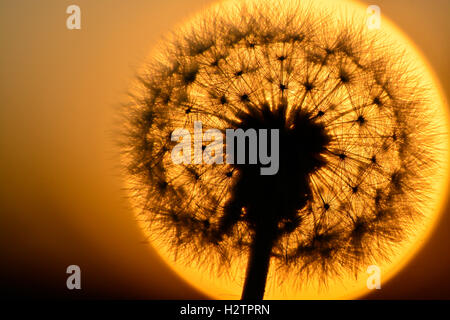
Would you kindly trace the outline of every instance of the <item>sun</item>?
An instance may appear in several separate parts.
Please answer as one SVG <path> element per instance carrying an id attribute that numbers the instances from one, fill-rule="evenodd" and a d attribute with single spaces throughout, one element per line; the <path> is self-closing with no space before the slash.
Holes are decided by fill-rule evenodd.
<path id="1" fill-rule="evenodd" d="M 214 245 L 203 247 L 203 241 L 195 238 L 201 225 L 220 224 L 208 198 L 195 188 L 225 185 L 216 178 L 222 169 L 203 169 L 208 181 L 198 184 L 191 181 L 200 179 L 194 169 L 194 178 L 187 176 L 181 179 L 186 168 L 172 166 L 164 155 L 140 181 L 135 172 L 153 160 L 136 160 L 137 148 L 140 156 L 146 152 L 153 156 L 167 152 L 166 135 L 177 124 L 210 119 L 215 116 L 214 124 L 225 129 L 223 122 L 245 124 L 234 105 L 244 106 L 257 99 L 274 102 L 286 104 L 286 114 L 294 114 L 297 105 L 311 119 L 323 126 L 330 138 L 324 139 L 323 149 L 329 150 L 320 160 L 329 165 L 309 173 L 311 188 L 309 196 L 310 206 L 299 208 L 299 212 L 309 210 L 310 216 L 304 214 L 302 222 L 311 226 L 300 232 L 286 235 L 274 249 L 269 268 L 264 299 L 354 299 L 368 293 L 367 281 L 372 264 L 381 269 L 381 287 L 410 261 L 431 235 L 440 218 L 447 193 L 448 159 L 448 111 L 443 92 L 435 75 L 420 51 L 381 11 L 381 28 L 366 30 L 367 7 L 352 0 L 328 0 L 304 1 L 288 0 L 275 9 L 284 14 L 294 6 L 314 24 L 326 25 L 326 29 L 314 31 L 323 47 L 305 50 L 296 56 L 296 62 L 288 65 L 285 46 L 277 43 L 271 47 L 274 57 L 270 60 L 263 45 L 258 49 L 250 35 L 242 48 L 235 45 L 243 39 L 234 39 L 238 33 L 231 30 L 227 39 L 207 38 L 213 41 L 233 42 L 234 49 L 227 53 L 227 66 L 217 67 L 224 53 L 212 48 L 211 44 L 190 34 L 192 25 L 200 25 L 204 16 L 212 13 L 219 14 L 236 6 L 235 1 L 223 1 L 182 24 L 179 29 L 197 42 L 186 48 L 180 39 L 169 35 L 165 41 L 175 44 L 170 48 L 178 59 L 173 61 L 167 58 L 163 42 L 149 56 L 159 77 L 147 72 L 148 64 L 143 67 L 143 77 L 132 86 L 134 101 L 141 105 L 130 113 L 133 143 L 122 159 L 128 170 L 126 181 L 141 229 L 151 240 L 161 259 L 186 281 L 209 297 L 216 299 L 240 299 L 249 252 L 234 255 L 225 269 L 220 267 L 221 261 Z M 393 126 L 396 118 L 406 122 L 395 106 L 383 113 L 376 108 L 388 103 L 397 83 L 384 85 L 384 60 L 365 61 L 351 58 L 362 56 L 345 43 L 358 43 L 361 34 L 373 40 L 374 48 L 383 41 L 386 56 L 402 54 L 402 65 L 394 65 L 390 71 L 408 70 L 407 74 L 396 74 L 396 80 L 418 88 L 426 88 L 426 107 L 413 110 L 433 115 L 425 126 L 433 132 L 425 137 L 433 140 L 430 158 L 433 163 L 424 164 L 425 169 L 409 188 L 422 188 L 421 181 L 428 181 L 422 192 L 413 191 L 422 218 L 414 226 L 413 232 L 406 232 L 400 245 L 388 247 L 375 236 L 367 243 L 359 243 L 357 249 L 382 250 L 382 254 L 351 252 L 334 248 L 342 245 L 336 241 L 328 251 L 342 259 L 352 254 L 362 262 L 354 262 L 357 268 L 345 268 L 334 262 L 332 270 L 321 270 L 318 277 L 326 280 L 298 276 L 295 272 L 283 270 L 281 261 L 290 261 L 294 269 L 299 257 L 294 254 L 289 259 L 282 256 L 298 243 L 311 241 L 303 233 L 314 234 L 316 223 L 314 213 L 328 211 L 324 224 L 335 227 L 348 215 L 350 223 L 361 218 L 363 227 L 367 227 L 369 202 L 398 196 L 393 192 L 384 192 L 386 176 L 374 169 L 380 160 L 385 162 L 383 169 L 390 174 L 391 185 L 395 185 L 404 173 L 397 166 L 418 166 L 413 156 L 402 162 L 406 141 L 391 150 L 386 141 L 396 145 L 397 139 L 406 137 L 414 126 L 388 134 L 386 127 Z M 185 188 L 191 199 L 182 204 L 185 210 L 193 214 L 189 232 L 176 241 L 172 239 L 183 225 L 179 220 L 189 218 L 172 214 L 180 205 L 163 202 L 177 197 L 163 195 L 169 185 L 178 193 Z M 323 62 L 330 56 L 337 57 L 337 45 L 327 42 L 332 32 L 347 23 L 353 23 L 339 48 L 346 54 L 345 58 L 330 58 L 330 62 Z M 246 226 L 236 222 L 238 241 L 226 240 L 228 245 L 236 246 L 249 241 Z M 205 56 L 213 51 L 209 66 L 202 69 L 203 60 L 191 60 L 179 54 L 177 50 Z M 207 189 L 221 207 L 230 201 L 229 197 Z M 291 43 L 303 41 L 302 37 L 292 34 L 280 25 Z M 353 155 L 359 154 L 359 165 L 345 165 L 343 161 Z M 301 268 L 313 275 L 320 266 L 314 262 Z M 303 74 L 316 74 L 312 79 L 292 70 L 303 64 L 308 66 Z M 360 137 L 364 143 L 348 143 L 345 149 L 341 146 L 350 136 Z M 155 125 L 151 146 L 146 144 L 149 133 L 141 131 Z M 216 114 L 210 106 L 214 105 L 232 105 Z M 374 173 L 364 181 L 358 178 L 369 168 Z M 275 4 L 271 0 L 248 0 L 248 4 L 256 3 Z M 266 71 L 281 64 L 282 75 Z M 161 106 L 150 111 L 142 107 L 150 102 Z M 390 229 L 381 229 L 388 238 L 397 234 Z M 166 111 L 171 99 L 177 103 L 175 109 Z M 339 231 L 354 234 L 351 228 L 344 225 Z M 165 223 L 174 223 L 174 232 L 166 230 Z M 158 125 L 154 113 L 165 113 Z M 338 169 L 352 178 L 341 180 Z M 155 180 L 151 175 L 156 172 L 166 180 Z M 322 10 L 334 19 L 324 21 Z M 369 69 L 374 79 L 368 79 L 364 68 Z M 221 238 L 208 234 L 212 243 Z M 273 35 L 267 34 L 267 38 L 280 36 L 275 29 Z M 400 213 L 403 222 L 409 226 L 410 222 Z M 170 89 L 183 87 L 176 95 Z M 269 61 L 263 68 L 257 64 L 262 61 Z M 214 74 L 207 68 L 215 68 L 221 71 Z M 358 94 L 365 90 L 369 93 L 361 98 Z M 200 257 L 192 264 L 191 256 Z M 176 73 L 178 77 L 163 78 Z M 287 82 L 291 73 L 297 75 Z M 136 115 L 144 117 L 145 125 Z M 421 152 L 428 149 L 417 145 Z M 206 106 L 204 111 L 197 106 Z M 244 205 L 241 214 L 246 214 Z"/>

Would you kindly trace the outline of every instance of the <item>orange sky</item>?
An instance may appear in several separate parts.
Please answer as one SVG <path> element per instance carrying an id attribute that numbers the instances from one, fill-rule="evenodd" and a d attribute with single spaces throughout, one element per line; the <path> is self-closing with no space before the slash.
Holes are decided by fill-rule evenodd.
<path id="1" fill-rule="evenodd" d="M 112 141 L 114 123 L 118 108 L 126 99 L 126 92 L 131 79 L 157 39 L 172 27 L 212 1 L 184 0 L 155 1 L 151 0 L 117 0 L 75 1 L 82 9 L 82 30 L 70 31 L 65 28 L 66 7 L 75 2 L 62 0 L 23 1 L 0 1 L 0 37 L 3 46 L 0 55 L 0 95 L 2 102 L 0 109 L 0 208 L 1 278 L 12 293 L 34 295 L 148 298 L 198 298 L 202 296 L 176 276 L 145 244 L 123 192 Z M 445 0 L 378 0 L 375 4 L 414 41 L 430 62 L 448 96 L 450 92 L 449 55 L 450 22 L 447 18 L 450 2 Z M 414 261 L 380 291 L 373 293 L 374 298 L 450 297 L 449 255 L 450 245 L 450 218 L 447 212 L 434 235 Z M 65 288 L 65 268 L 70 264 L 78 264 L 82 268 L 85 290 L 79 293 L 68 292 Z"/>

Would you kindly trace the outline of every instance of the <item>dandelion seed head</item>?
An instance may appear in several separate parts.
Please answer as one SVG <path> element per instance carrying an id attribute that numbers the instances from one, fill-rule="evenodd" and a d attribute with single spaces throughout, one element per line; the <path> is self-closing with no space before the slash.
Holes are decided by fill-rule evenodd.
<path id="1" fill-rule="evenodd" d="M 171 35 L 152 58 L 139 80 L 139 96 L 127 110 L 126 142 L 124 146 L 127 172 L 132 186 L 132 194 L 148 224 L 149 234 L 171 247 L 175 259 L 219 272 L 242 270 L 243 266 L 232 269 L 233 263 L 248 254 L 256 221 L 265 218 L 258 215 L 258 206 L 272 206 L 277 235 L 272 251 L 272 262 L 280 276 L 294 274 L 303 279 L 325 282 L 332 277 L 363 272 L 368 265 L 388 260 L 403 240 L 415 232 L 430 204 L 433 177 L 437 177 L 440 151 L 435 146 L 446 130 L 433 119 L 438 106 L 430 97 L 429 90 L 416 76 L 402 50 L 379 34 L 372 33 L 364 28 L 365 22 L 357 17 L 296 2 L 249 1 L 216 6 L 197 17 Z M 193 121 L 202 121 L 204 131 L 215 127 L 224 132 L 229 128 L 277 128 L 281 130 L 281 146 L 280 185 L 275 178 L 251 190 L 255 178 L 252 171 L 230 164 L 174 164 L 170 158 L 174 144 L 169 137 L 176 128 L 192 129 Z"/>

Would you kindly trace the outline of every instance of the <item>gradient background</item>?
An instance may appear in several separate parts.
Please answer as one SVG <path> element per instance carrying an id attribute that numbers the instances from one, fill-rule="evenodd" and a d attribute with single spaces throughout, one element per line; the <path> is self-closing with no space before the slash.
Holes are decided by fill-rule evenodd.
<path id="1" fill-rule="evenodd" d="M 135 221 L 123 190 L 113 139 L 119 105 L 127 100 L 126 93 L 131 80 L 157 40 L 170 29 L 212 1 L 208 0 L 81 0 L 0 0 L 0 256 L 0 283 L 2 296 L 11 297 L 194 299 L 206 298 L 173 273 L 147 244 Z M 431 64 L 450 101 L 450 44 L 449 0 L 378 0 L 364 3 L 380 5 L 383 16 L 387 16 L 412 39 Z M 450 210 L 449 205 L 431 239 L 408 265 L 394 278 L 365 298 L 437 298 L 450 299 Z M 82 272 L 82 290 L 66 290 L 66 267 L 72 264 L 80 265 Z M 82 30 L 66 30 L 66 9 L 72 3 L 81 7 Z"/>

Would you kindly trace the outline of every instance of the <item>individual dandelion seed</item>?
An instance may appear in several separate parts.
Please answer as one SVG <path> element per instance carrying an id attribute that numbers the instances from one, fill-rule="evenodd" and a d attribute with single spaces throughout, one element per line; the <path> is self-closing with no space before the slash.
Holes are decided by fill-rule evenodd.
<path id="1" fill-rule="evenodd" d="M 350 274 L 356 275 L 372 264 L 388 261 L 409 237 L 420 229 L 423 216 L 435 209 L 436 181 L 442 181 L 445 164 L 441 161 L 447 147 L 441 144 L 447 137 L 440 104 L 432 95 L 432 89 L 405 57 L 406 53 L 381 31 L 368 31 L 364 20 L 355 11 L 330 11 L 325 2 L 275 1 L 266 0 L 224 3 L 204 12 L 164 41 L 139 79 L 133 104 L 126 109 L 127 118 L 123 151 L 132 197 L 139 209 L 148 233 L 157 245 L 169 247 L 175 260 L 215 272 L 226 272 L 238 277 L 245 268 L 242 299 L 263 299 L 269 272 L 281 279 L 293 274 L 303 282 L 317 281 L 321 283 Z M 201 121 L 204 129 L 279 129 L 279 171 L 274 175 L 260 175 L 261 164 L 174 164 L 171 155 L 175 143 L 170 136 L 176 128 L 192 128 L 194 121 Z M 243 256 L 248 260 L 243 266 Z"/>

